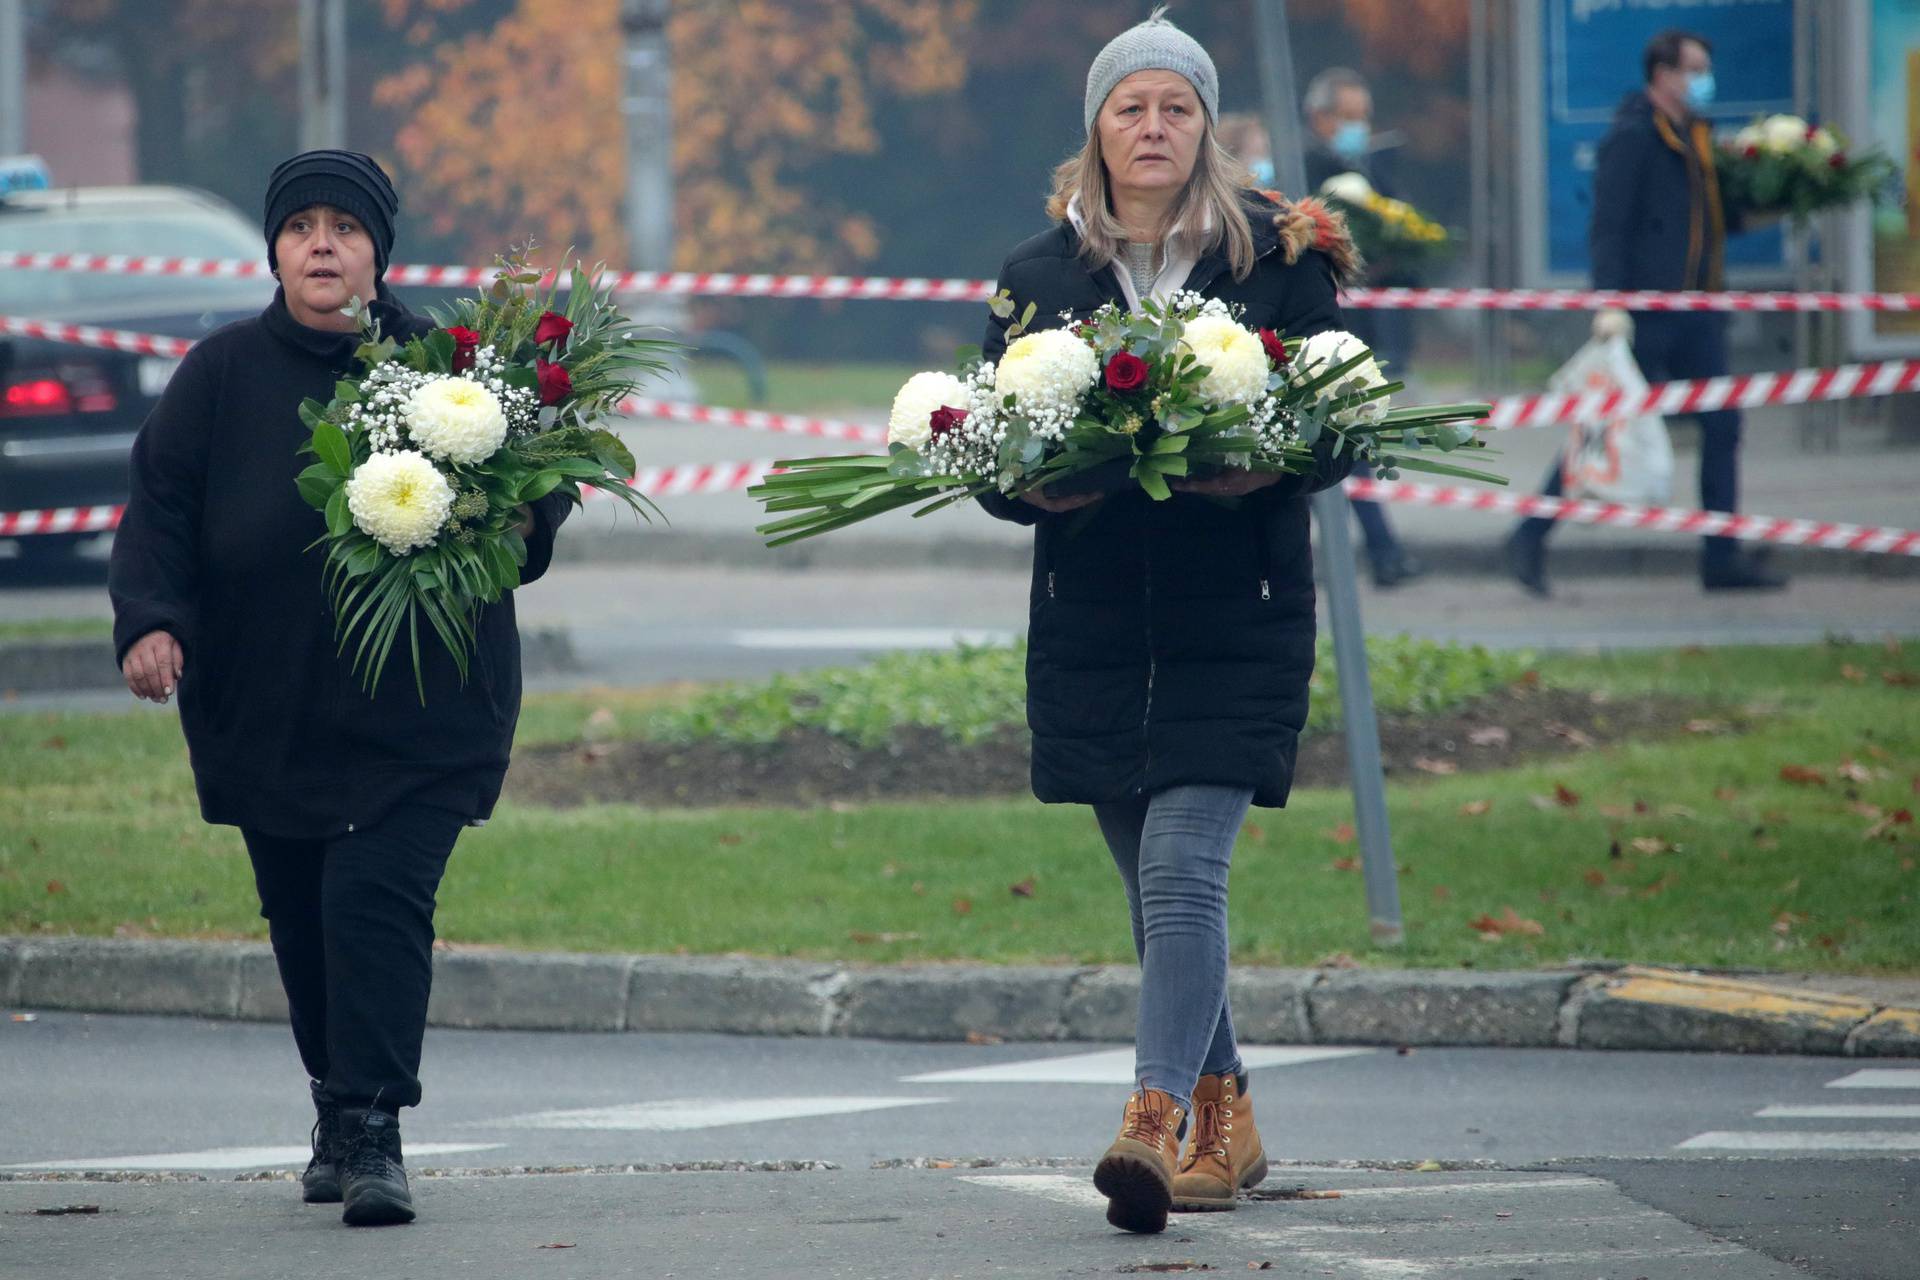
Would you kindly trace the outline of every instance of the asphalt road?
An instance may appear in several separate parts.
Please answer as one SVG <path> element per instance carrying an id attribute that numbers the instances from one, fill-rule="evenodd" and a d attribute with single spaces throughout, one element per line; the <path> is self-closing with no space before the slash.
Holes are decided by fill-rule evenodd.
<path id="1" fill-rule="evenodd" d="M 1920 1062 L 1491 1050 L 1258 1049 L 1251 1092 L 1275 1169 L 1261 1198 L 1231 1214 L 1181 1218 L 1163 1238 L 1124 1237 L 1106 1228 L 1085 1167 L 1112 1136 L 1132 1064 L 1124 1046 L 1050 1044 L 940 1045 L 715 1037 L 432 1031 L 427 1041 L 427 1103 L 404 1120 L 418 1178 L 423 1220 L 403 1232 L 353 1233 L 258 1171 L 299 1167 L 310 1114 L 287 1032 L 273 1026 L 44 1013 L 0 1033 L 0 1276 L 298 1276 L 325 1261 L 336 1273 L 441 1276 L 757 1275 L 836 1276 L 1107 1275 L 1183 1263 L 1292 1276 L 1761 1279 L 1811 1274 L 1847 1280 L 1910 1280 L 1920 1183 Z M 767 1163 L 784 1171 L 696 1171 L 711 1162 Z M 135 1181 L 77 1181 L 91 1170 L 136 1170 Z M 99 1204 L 99 1215 L 36 1215 L 69 1204 Z"/>

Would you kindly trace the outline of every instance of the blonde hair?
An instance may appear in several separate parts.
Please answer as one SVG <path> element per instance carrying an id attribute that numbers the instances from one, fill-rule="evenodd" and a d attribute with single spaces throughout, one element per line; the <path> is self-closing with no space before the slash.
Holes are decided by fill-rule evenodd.
<path id="1" fill-rule="evenodd" d="M 1156 230 L 1156 239 L 1164 239 L 1173 227 L 1183 227 L 1191 248 L 1203 253 L 1224 245 L 1234 279 L 1244 281 L 1252 272 L 1255 260 L 1252 232 L 1241 194 L 1252 187 L 1252 178 L 1246 167 L 1220 144 L 1212 118 L 1205 120 L 1194 168 L 1186 185 Z M 1070 207 L 1077 206 L 1081 221 L 1081 257 L 1096 271 L 1115 261 L 1129 236 L 1111 207 L 1109 181 L 1096 126 L 1081 148 L 1056 166 L 1046 212 L 1055 220 L 1068 220 Z"/>

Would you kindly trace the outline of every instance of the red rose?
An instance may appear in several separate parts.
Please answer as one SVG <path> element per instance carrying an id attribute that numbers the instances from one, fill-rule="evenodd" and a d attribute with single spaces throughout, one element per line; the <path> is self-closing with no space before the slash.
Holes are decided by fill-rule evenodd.
<path id="1" fill-rule="evenodd" d="M 968 416 L 967 411 L 944 406 L 933 411 L 930 417 L 930 433 L 932 439 L 939 439 L 958 429 Z"/>
<path id="2" fill-rule="evenodd" d="M 1286 364 L 1291 358 L 1280 336 L 1273 329 L 1260 329 L 1258 334 L 1270 362 L 1276 366 Z"/>
<path id="3" fill-rule="evenodd" d="M 1757 144 L 1750 144 L 1744 148 L 1743 154 L 1746 159 L 1757 159 L 1760 154 L 1760 150 Z"/>
<path id="4" fill-rule="evenodd" d="M 560 363 L 536 360 L 539 398 L 542 405 L 558 404 L 569 396 L 573 390 L 571 376 Z"/>
<path id="5" fill-rule="evenodd" d="M 1115 354 L 1108 362 L 1105 369 L 1105 380 L 1109 389 L 1117 393 L 1125 393 L 1138 390 L 1146 384 L 1149 374 L 1149 367 L 1143 359 L 1128 352 L 1122 351 Z"/>
<path id="6" fill-rule="evenodd" d="M 559 314 L 551 311 L 545 311 L 540 317 L 537 323 L 534 338 L 537 345 L 545 346 L 550 343 L 564 340 L 570 332 L 573 326 L 571 321 Z"/>
<path id="7" fill-rule="evenodd" d="M 1817 141 L 1819 136 L 1819 130 L 1818 126 L 1809 124 L 1806 131 L 1805 140 L 1810 143 Z"/>
<path id="8" fill-rule="evenodd" d="M 1836 151 L 1829 159 L 1828 163 L 1831 168 L 1838 169 L 1844 168 L 1847 163 L 1847 158 L 1844 152 L 1840 152 Z"/>
<path id="9" fill-rule="evenodd" d="M 480 336 L 477 332 L 463 326 L 451 326 L 446 331 L 453 339 L 455 344 L 451 362 L 451 371 L 456 374 L 465 372 L 473 366 L 476 351 L 480 341 Z"/>

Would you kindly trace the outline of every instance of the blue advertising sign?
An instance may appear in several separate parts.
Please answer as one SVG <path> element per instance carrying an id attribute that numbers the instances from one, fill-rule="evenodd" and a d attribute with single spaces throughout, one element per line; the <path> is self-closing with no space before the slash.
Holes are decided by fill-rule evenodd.
<path id="1" fill-rule="evenodd" d="M 1757 114 L 1793 110 L 1793 0 L 1544 0 L 1547 16 L 1542 28 L 1545 90 L 1546 262 L 1550 274 L 1588 277 L 1588 235 L 1592 205 L 1592 181 L 1597 149 L 1623 97 L 1644 85 L 1642 58 L 1647 40 L 1665 28 L 1678 27 L 1699 33 L 1711 43 L 1718 99 L 1708 113 L 1717 128 L 1742 126 Z M 1786 262 L 1783 236 L 1776 226 L 1764 232 L 1730 237 L 1727 252 L 1728 267 L 1780 267 Z"/>

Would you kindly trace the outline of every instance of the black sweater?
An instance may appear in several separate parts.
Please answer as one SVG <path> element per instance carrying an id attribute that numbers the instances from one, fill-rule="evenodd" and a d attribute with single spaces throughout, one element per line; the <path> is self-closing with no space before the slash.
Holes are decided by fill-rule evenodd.
<path id="1" fill-rule="evenodd" d="M 500 791 L 520 702 L 519 645 L 511 596 L 481 612 L 476 652 L 465 687 L 436 635 L 423 619 L 420 645 L 427 703 L 420 703 L 404 628 L 374 697 L 365 692 L 348 656 L 338 656 L 335 622 L 322 585 L 323 550 L 307 550 L 325 522 L 297 493 L 294 477 L 312 460 L 298 453 L 307 435 L 296 410 L 303 399 L 330 400 L 335 380 L 350 371 L 357 336 L 301 326 L 278 296 L 261 316 L 220 328 L 191 349 L 140 432 L 132 451 L 130 500 L 112 549 L 109 577 L 118 660 L 143 635 L 163 629 L 182 644 L 185 670 L 176 691 L 204 819 L 290 838 L 320 838 L 372 825 L 403 799 L 439 804 L 473 819 L 488 817 Z M 554 495 L 537 503 L 523 582 L 541 577 L 550 561 L 554 532 L 572 507 L 567 498 Z M 402 339 L 431 328 L 385 296 L 375 307 L 386 333 Z"/>

